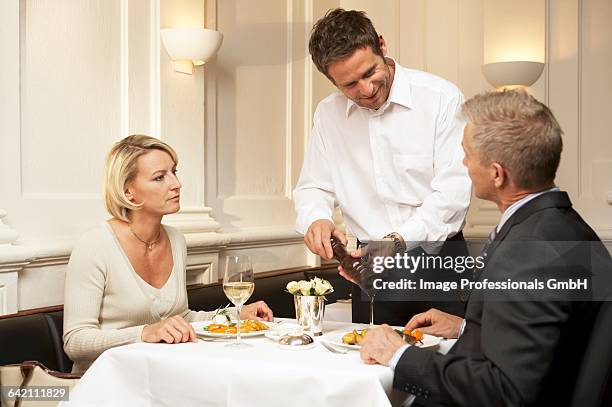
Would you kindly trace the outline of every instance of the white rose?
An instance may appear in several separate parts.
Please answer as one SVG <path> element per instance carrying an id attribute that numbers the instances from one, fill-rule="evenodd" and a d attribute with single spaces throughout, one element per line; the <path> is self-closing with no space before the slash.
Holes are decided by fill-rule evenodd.
<path id="1" fill-rule="evenodd" d="M 286 288 L 291 294 L 295 294 L 299 291 L 300 287 L 297 281 L 292 281 L 287 284 Z"/>
<path id="2" fill-rule="evenodd" d="M 334 291 L 333 287 L 330 282 L 326 280 L 322 280 L 322 284 L 325 289 L 326 289 L 327 293 L 330 293 Z"/>
<path id="3" fill-rule="evenodd" d="M 298 283 L 299 285 L 300 293 L 307 296 L 310 295 L 311 289 L 312 287 L 311 282 L 303 280 L 302 280 Z"/>
<path id="4" fill-rule="evenodd" d="M 319 279 L 315 283 L 314 290 L 315 288 L 315 293 L 318 295 L 325 295 L 333 291 L 333 289 L 331 285 L 327 280 Z"/>

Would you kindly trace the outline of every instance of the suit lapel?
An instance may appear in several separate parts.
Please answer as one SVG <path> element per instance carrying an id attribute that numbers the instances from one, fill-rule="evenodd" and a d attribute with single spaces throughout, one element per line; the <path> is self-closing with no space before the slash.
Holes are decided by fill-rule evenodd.
<path id="1" fill-rule="evenodd" d="M 503 240 L 515 224 L 516 226 L 535 213 L 544 209 L 551 208 L 562 208 L 566 207 L 571 208 L 572 204 L 566 192 L 559 191 L 545 193 L 533 199 L 518 209 L 506 222 L 496 236 L 495 241 L 499 241 Z"/>
<path id="2" fill-rule="evenodd" d="M 517 210 L 504 224 L 501 229 L 497 234 L 488 251 L 487 255 L 486 264 L 490 260 L 500 241 L 504 240 L 512 227 L 519 224 L 532 215 L 537 212 L 549 208 L 571 208 L 572 204 L 566 192 L 559 191 L 545 193 L 531 200 Z M 479 271 L 475 277 L 475 280 L 479 280 L 485 267 Z"/>

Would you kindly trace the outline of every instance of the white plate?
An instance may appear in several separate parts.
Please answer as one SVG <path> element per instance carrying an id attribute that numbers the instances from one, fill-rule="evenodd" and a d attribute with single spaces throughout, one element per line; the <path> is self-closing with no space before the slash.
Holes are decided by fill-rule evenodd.
<path id="1" fill-rule="evenodd" d="M 199 322 L 192 322 L 191 324 L 194 328 L 197 335 L 201 335 L 206 337 L 229 338 L 233 338 L 237 337 L 237 334 L 233 334 L 211 333 L 206 330 L 202 329 L 213 323 L 212 321 L 201 321 Z M 247 337 L 260 336 L 265 334 L 269 330 L 263 330 L 246 333 L 241 333 L 241 337 L 245 338 Z M 270 328 L 274 326 L 275 324 L 269 322 L 263 321 L 259 321 L 265 324 Z"/>
<path id="2" fill-rule="evenodd" d="M 333 331 L 324 335 L 323 340 L 332 345 L 339 346 L 355 350 L 358 350 L 362 347 L 359 345 L 352 345 L 346 344 L 342 342 L 342 337 L 347 333 L 351 332 L 352 330 L 343 329 L 345 330 L 341 330 Z M 436 346 L 440 344 L 442 338 L 431 335 L 424 334 L 422 342 L 412 345 L 421 348 L 428 348 Z"/>

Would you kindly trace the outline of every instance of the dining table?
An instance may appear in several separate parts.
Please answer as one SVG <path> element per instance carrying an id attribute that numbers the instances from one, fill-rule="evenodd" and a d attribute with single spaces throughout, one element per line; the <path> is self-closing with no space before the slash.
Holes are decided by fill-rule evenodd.
<path id="1" fill-rule="evenodd" d="M 237 349 L 225 346 L 233 339 L 221 339 L 202 337 L 196 342 L 173 344 L 137 343 L 109 349 L 97 358 L 70 393 L 68 401 L 61 402 L 63 407 L 90 406 L 229 406 L 233 407 L 276 406 L 397 406 L 410 404 L 409 394 L 393 389 L 393 371 L 387 366 L 364 364 L 358 350 L 347 349 L 346 353 L 333 352 L 321 344 L 333 332 L 364 328 L 366 325 L 326 319 L 323 325 L 323 335 L 315 337 L 314 343 L 308 349 L 293 349 L 263 335 L 243 338 L 251 347 Z M 293 330 L 296 322 L 292 319 L 281 318 L 274 321 L 273 329 Z M 442 340 L 434 351 L 446 353 L 455 340 Z M 337 305 L 335 315 L 348 315 L 340 309 L 351 304 Z M 336 345 L 331 348 L 342 352 L 346 349 Z"/>

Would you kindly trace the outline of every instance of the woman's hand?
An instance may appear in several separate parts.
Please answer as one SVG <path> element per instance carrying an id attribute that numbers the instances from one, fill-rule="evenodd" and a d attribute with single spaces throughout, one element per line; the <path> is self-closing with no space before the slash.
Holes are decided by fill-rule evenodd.
<path id="1" fill-rule="evenodd" d="M 179 315 L 176 315 L 156 323 L 144 326 L 141 336 L 142 341 L 152 343 L 164 342 L 169 343 L 196 342 L 197 338 L 196 334 L 192 326 L 188 323 Z"/>
<path id="2" fill-rule="evenodd" d="M 273 312 L 267 305 L 264 301 L 259 301 L 254 303 L 249 304 L 242 307 L 240 316 L 241 320 L 251 319 L 252 320 L 264 320 L 270 322 L 274 320 Z"/>

